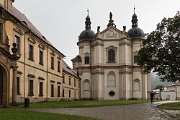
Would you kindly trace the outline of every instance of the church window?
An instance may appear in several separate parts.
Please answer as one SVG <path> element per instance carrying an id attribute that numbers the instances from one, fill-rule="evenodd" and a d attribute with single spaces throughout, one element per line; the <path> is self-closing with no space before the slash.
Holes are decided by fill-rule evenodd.
<path id="1" fill-rule="evenodd" d="M 111 49 L 108 51 L 108 62 L 115 62 L 115 50 Z"/>
<path id="2" fill-rule="evenodd" d="M 20 53 L 20 37 L 16 36 L 15 35 L 14 42 L 15 44 L 16 42 L 17 53 Z"/>
<path id="3" fill-rule="evenodd" d="M 114 91 L 110 91 L 109 94 L 111 97 L 115 95 L 115 92 Z"/>
<path id="4" fill-rule="evenodd" d="M 85 58 L 85 64 L 89 64 L 90 63 L 90 59 L 87 55 Z"/>
<path id="5" fill-rule="evenodd" d="M 138 56 L 134 56 L 134 63 L 138 63 Z"/>
<path id="6" fill-rule="evenodd" d="M 33 61 L 34 57 L 33 59 L 34 49 L 33 45 L 29 45 L 29 60 L 32 60 Z"/>
<path id="7" fill-rule="evenodd" d="M 89 91 L 90 89 L 90 81 L 87 79 L 85 80 L 84 81 L 83 89 L 84 88 L 83 90 L 85 91 Z"/>
<path id="8" fill-rule="evenodd" d="M 108 73 L 107 84 L 108 87 L 115 87 L 116 85 L 116 80 L 115 73 L 112 71 Z"/>

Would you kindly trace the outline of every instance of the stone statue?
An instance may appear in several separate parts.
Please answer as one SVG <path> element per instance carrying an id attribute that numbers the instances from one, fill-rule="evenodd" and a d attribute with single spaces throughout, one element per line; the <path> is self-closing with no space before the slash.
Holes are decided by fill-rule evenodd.
<path id="1" fill-rule="evenodd" d="M 100 32 L 100 26 L 97 27 L 97 32 Z"/>

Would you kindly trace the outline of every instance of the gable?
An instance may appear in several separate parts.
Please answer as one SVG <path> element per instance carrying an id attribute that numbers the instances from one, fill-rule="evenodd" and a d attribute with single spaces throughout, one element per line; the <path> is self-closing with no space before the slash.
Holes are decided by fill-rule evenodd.
<path id="1" fill-rule="evenodd" d="M 118 29 L 114 27 L 109 27 L 107 28 L 98 34 L 96 38 L 99 38 L 103 40 L 113 40 L 118 39 L 116 40 L 121 39 L 127 37 L 129 37 L 125 31 L 121 31 Z"/>

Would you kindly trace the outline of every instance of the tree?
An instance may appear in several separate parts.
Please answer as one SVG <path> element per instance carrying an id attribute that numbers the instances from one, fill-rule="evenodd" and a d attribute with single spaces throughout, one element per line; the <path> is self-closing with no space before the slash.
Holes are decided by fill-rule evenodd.
<path id="1" fill-rule="evenodd" d="M 154 88 L 157 89 L 161 89 L 165 86 L 162 85 L 158 85 Z"/>
<path id="2" fill-rule="evenodd" d="M 144 72 L 150 72 L 148 71 L 158 72 L 161 81 L 176 82 L 174 81 L 180 80 L 180 14 L 179 12 L 172 18 L 165 18 L 160 22 L 162 23 L 158 23 L 156 30 L 150 33 L 147 37 L 148 38 L 143 41 L 143 48 L 140 49 L 138 53 L 138 63 L 139 65 L 144 67 Z"/>

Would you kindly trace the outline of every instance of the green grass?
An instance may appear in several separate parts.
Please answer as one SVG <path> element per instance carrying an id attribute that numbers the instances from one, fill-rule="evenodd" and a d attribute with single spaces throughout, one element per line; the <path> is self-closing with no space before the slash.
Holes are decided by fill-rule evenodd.
<path id="1" fill-rule="evenodd" d="M 67 115 L 61 114 L 45 113 L 41 112 L 27 111 L 25 109 L 25 111 L 13 109 L 5 108 L 7 109 L 0 109 L 0 120 L 97 120 L 97 119 L 86 117 L 79 116 L 75 115 Z"/>
<path id="2" fill-rule="evenodd" d="M 173 102 L 175 103 L 170 103 L 159 105 L 158 108 L 162 109 L 175 110 L 180 110 L 180 102 Z"/>
<path id="3" fill-rule="evenodd" d="M 93 100 L 81 100 L 79 101 L 66 101 L 52 102 L 48 102 L 36 103 L 30 104 L 30 107 L 33 108 L 68 108 L 83 107 L 94 107 L 109 106 L 114 106 L 127 105 L 134 104 L 147 103 L 151 101 L 147 100 L 105 100 L 101 101 Z M 19 106 L 22 107 L 24 106 Z"/>

